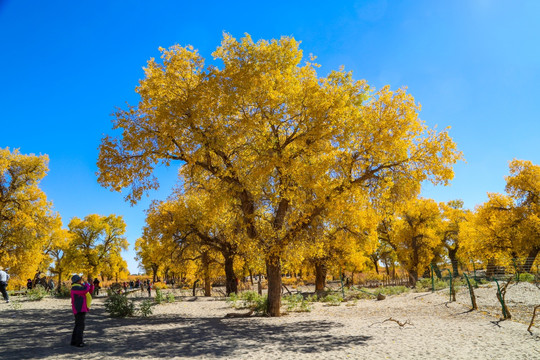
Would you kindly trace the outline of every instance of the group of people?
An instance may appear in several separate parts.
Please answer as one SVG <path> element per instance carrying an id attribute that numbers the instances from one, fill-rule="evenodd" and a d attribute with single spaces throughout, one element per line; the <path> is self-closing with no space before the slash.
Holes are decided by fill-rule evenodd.
<path id="1" fill-rule="evenodd" d="M 38 271 L 35 276 L 33 280 L 29 278 L 27 280 L 27 290 L 30 290 L 38 285 L 40 285 L 49 290 L 53 290 L 55 285 L 55 284 L 52 278 L 47 279 L 45 276 L 40 276 L 42 275 L 41 271 Z"/>
<path id="2" fill-rule="evenodd" d="M 151 296 L 152 284 L 149 279 L 142 281 L 139 278 L 135 281 L 132 280 L 128 282 L 123 282 L 122 285 L 124 292 L 127 292 L 128 288 L 128 286 L 130 290 L 135 289 L 140 289 L 142 293 L 146 289 L 149 297 Z"/>

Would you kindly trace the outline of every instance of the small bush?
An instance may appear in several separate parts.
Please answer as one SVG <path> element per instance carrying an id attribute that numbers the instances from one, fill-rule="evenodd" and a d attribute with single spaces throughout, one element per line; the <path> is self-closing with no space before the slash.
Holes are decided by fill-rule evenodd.
<path id="1" fill-rule="evenodd" d="M 168 293 L 166 297 L 166 301 L 169 303 L 172 303 L 176 301 L 175 297 L 173 293 Z"/>
<path id="2" fill-rule="evenodd" d="M 339 306 L 343 300 L 343 297 L 337 294 L 329 294 L 324 297 L 320 299 L 320 301 L 325 303 L 330 306 Z"/>
<path id="3" fill-rule="evenodd" d="M 387 287 L 381 287 L 377 289 L 377 292 L 382 294 L 385 295 L 396 295 L 409 292 L 410 290 L 408 287 L 404 286 L 389 286 Z"/>
<path id="4" fill-rule="evenodd" d="M 110 292 L 109 297 L 105 302 L 105 308 L 109 313 L 111 317 L 122 317 L 133 316 L 135 312 L 135 306 L 133 301 L 129 301 L 125 295 L 116 293 Z"/>
<path id="5" fill-rule="evenodd" d="M 142 316 L 145 317 L 151 316 L 153 312 L 152 307 L 153 304 L 151 300 L 145 300 L 141 303 L 139 311 Z"/>
<path id="6" fill-rule="evenodd" d="M 160 304 L 165 301 L 165 297 L 160 289 L 156 289 L 156 295 L 154 299 L 155 303 Z"/>
<path id="7" fill-rule="evenodd" d="M 247 292 L 242 292 L 239 297 L 240 299 L 245 301 L 247 303 L 252 303 L 256 301 L 260 296 L 257 292 L 253 291 L 245 291 Z"/>
<path id="8" fill-rule="evenodd" d="M 284 301 L 287 305 L 287 310 L 289 311 L 304 312 L 310 312 L 311 310 L 312 305 L 310 301 L 306 299 L 300 294 L 295 294 L 297 295 L 292 295 L 284 297 Z"/>
<path id="9" fill-rule="evenodd" d="M 522 282 L 531 282 L 531 283 L 535 281 L 535 277 L 533 274 L 527 273 L 523 273 L 519 274 L 519 281 Z"/>
<path id="10" fill-rule="evenodd" d="M 267 310 L 267 305 L 268 303 L 267 296 L 260 296 L 257 292 L 253 291 L 247 291 L 239 294 L 231 293 L 229 297 L 227 298 L 227 302 L 231 304 L 234 308 L 239 309 L 244 309 L 246 308 L 253 309 L 255 313 L 260 314 L 265 314 Z"/>
<path id="11" fill-rule="evenodd" d="M 236 308 L 236 305 L 237 303 L 240 299 L 237 293 L 232 293 L 226 298 L 226 302 L 230 304 L 231 304 L 231 306 Z"/>
<path id="12" fill-rule="evenodd" d="M 258 314 L 265 314 L 267 313 L 268 305 L 268 300 L 267 296 L 258 296 L 254 301 L 252 307 L 253 308 L 255 313 Z"/>
<path id="13" fill-rule="evenodd" d="M 54 293 L 54 296 L 60 298 L 70 298 L 71 294 L 71 289 L 67 286 L 63 284 L 62 284 L 59 289 L 56 289 Z"/>
<path id="14" fill-rule="evenodd" d="M 48 292 L 42 285 L 38 285 L 33 288 L 29 290 L 28 289 L 26 294 L 29 300 L 33 301 L 37 301 L 42 300 L 47 294 L 48 296 Z"/>
<path id="15" fill-rule="evenodd" d="M 417 292 L 422 292 L 431 291 L 432 289 L 432 283 L 430 278 L 424 278 L 426 279 L 421 279 L 417 281 L 415 288 Z M 449 288 L 449 282 L 437 279 L 435 279 L 434 282 L 434 286 L 435 290 L 441 290 L 447 288 Z"/>

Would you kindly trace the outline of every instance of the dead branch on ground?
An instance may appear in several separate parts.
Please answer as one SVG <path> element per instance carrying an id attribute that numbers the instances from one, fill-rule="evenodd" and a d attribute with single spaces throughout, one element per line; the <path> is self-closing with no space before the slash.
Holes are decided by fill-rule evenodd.
<path id="1" fill-rule="evenodd" d="M 540 308 L 540 305 L 538 305 L 534 307 L 533 314 L 528 328 L 527 330 L 532 336 L 532 332 L 531 329 L 534 324 L 534 322 L 536 315 L 537 310 Z"/>
<path id="2" fill-rule="evenodd" d="M 401 328 L 402 328 L 406 325 L 414 325 L 409 321 L 411 320 L 406 320 L 405 322 L 401 322 L 398 320 L 394 319 L 391 317 L 383 321 L 383 323 L 388 321 L 392 321 L 397 323 L 400 327 Z"/>

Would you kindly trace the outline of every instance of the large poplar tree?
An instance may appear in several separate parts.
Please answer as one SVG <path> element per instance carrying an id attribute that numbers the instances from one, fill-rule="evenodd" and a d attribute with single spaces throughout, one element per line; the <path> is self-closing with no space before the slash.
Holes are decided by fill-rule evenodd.
<path id="1" fill-rule="evenodd" d="M 207 179 L 219 180 L 223 196 L 231 196 L 240 208 L 246 233 L 265 254 L 268 280 L 268 311 L 271 316 L 280 316 L 281 276 L 281 259 L 287 246 L 303 237 L 296 236 L 341 199 L 368 192 L 371 197 L 384 196 L 400 178 L 419 183 L 428 179 L 435 183 L 447 183 L 453 176 L 452 166 L 461 156 L 447 132 L 430 130 L 418 117 L 419 105 L 403 90 L 391 91 L 387 86 L 373 93 L 365 81 L 354 81 L 351 73 L 340 69 L 320 78 L 316 72 L 317 65 L 308 61 L 302 64 L 302 52 L 297 41 L 287 36 L 277 40 L 255 42 L 247 35 L 239 41 L 225 33 L 222 43 L 213 54 L 219 65 L 205 67 L 203 58 L 191 47 L 174 46 L 167 50 L 163 49 L 162 62 L 151 59 L 145 69 L 146 75 L 136 90 L 141 98 L 138 104 L 116 113 L 113 127 L 121 133 L 103 137 L 98 163 L 100 184 L 118 191 L 130 187 L 128 201 L 137 202 L 146 190 L 158 187 L 153 171 L 158 166 L 178 161 L 186 178 L 203 182 Z"/>

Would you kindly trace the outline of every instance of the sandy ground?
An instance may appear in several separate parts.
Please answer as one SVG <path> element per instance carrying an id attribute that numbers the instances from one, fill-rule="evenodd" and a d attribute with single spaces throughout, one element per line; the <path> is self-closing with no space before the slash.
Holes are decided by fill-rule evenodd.
<path id="1" fill-rule="evenodd" d="M 459 291 L 456 302 L 448 303 L 448 290 L 431 293 L 410 293 L 388 297 L 384 301 L 364 300 L 333 306 L 317 303 L 309 313 L 290 313 L 279 318 L 256 317 L 244 318 L 224 318 L 225 314 L 236 311 L 220 298 L 178 296 L 176 302 L 155 306 L 153 315 L 147 318 L 137 317 L 121 319 L 109 318 L 103 307 L 104 298 L 96 298 L 87 320 L 85 335 L 86 348 L 74 348 L 69 345 L 73 322 L 69 299 L 46 298 L 39 302 L 21 301 L 10 304 L 0 303 L 0 359 L 273 359 L 540 359 L 540 326 L 533 327 L 532 336 L 527 330 L 534 304 L 540 304 L 540 290 L 530 283 L 510 286 L 507 294 L 511 311 L 516 309 L 517 320 L 498 322 L 500 311 L 492 284 L 476 290 L 480 311 L 469 312 L 470 298 L 465 288 Z M 390 318 L 410 324 L 402 326 L 393 321 L 384 321 Z M 133 297 L 137 304 L 144 299 L 137 293 Z"/>

